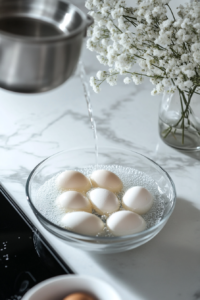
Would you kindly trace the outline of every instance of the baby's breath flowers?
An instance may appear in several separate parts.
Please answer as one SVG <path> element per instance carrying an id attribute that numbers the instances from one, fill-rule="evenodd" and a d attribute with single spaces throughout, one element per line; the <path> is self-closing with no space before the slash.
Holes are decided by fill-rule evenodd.
<path id="1" fill-rule="evenodd" d="M 186 110 L 189 105 L 193 94 L 200 92 L 200 4 L 197 0 L 178 7 L 177 13 L 178 17 L 175 16 L 169 4 L 170 0 L 136 0 L 136 7 L 127 7 L 125 0 L 86 0 L 86 7 L 90 10 L 89 14 L 94 18 L 94 24 L 88 31 L 89 38 L 87 42 L 87 48 L 98 53 L 97 58 L 101 64 L 109 67 L 106 71 L 98 71 L 95 77 L 91 77 L 90 84 L 97 93 L 100 91 L 100 85 L 105 81 L 112 86 L 116 85 L 118 76 L 120 75 L 124 76 L 124 83 L 129 84 L 133 81 L 137 86 L 143 82 L 144 77 L 149 77 L 150 81 L 155 87 L 150 94 L 155 95 L 163 93 L 174 93 L 177 89 L 186 103 Z M 135 64 L 139 65 L 139 71 L 136 71 Z M 183 118 L 187 113 L 183 111 Z"/>

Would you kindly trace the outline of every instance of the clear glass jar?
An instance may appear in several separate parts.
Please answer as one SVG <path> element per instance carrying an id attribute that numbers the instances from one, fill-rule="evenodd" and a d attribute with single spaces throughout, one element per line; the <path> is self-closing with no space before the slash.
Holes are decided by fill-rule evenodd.
<path id="1" fill-rule="evenodd" d="M 200 95 L 195 93 L 189 95 L 188 93 L 176 91 L 175 94 L 170 94 L 164 93 L 160 104 L 159 115 L 159 130 L 160 136 L 165 143 L 173 147 L 181 150 L 192 151 L 200 151 Z"/>

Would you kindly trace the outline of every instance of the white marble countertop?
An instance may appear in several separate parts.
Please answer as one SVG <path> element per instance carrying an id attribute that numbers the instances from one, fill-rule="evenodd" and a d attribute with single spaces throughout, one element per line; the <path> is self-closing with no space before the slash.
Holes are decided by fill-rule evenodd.
<path id="1" fill-rule="evenodd" d="M 104 255 L 87 253 L 68 246 L 48 232 L 40 225 L 33 213 L 26 200 L 24 187 L 28 176 L 33 167 L 46 157 L 64 149 L 94 145 L 93 137 L 87 113 L 86 106 L 79 78 L 75 76 L 66 83 L 53 91 L 36 95 L 22 95 L 0 90 L 0 180 L 3 185 L 55 249 L 76 273 L 92 275 L 103 279 L 112 284 L 123 298 L 129 300 L 195 300 L 200 299 L 200 193 L 199 185 L 200 175 L 200 153 L 192 154 L 181 153 L 165 145 L 158 136 L 158 108 L 160 97 L 150 97 L 151 85 L 147 82 L 140 86 L 130 85 L 126 86 L 122 83 L 113 88 L 105 84 L 100 94 L 96 95 L 91 91 L 93 107 L 98 129 L 99 144 L 103 146 L 126 147 L 148 156 L 162 166 L 170 175 L 174 181 L 177 192 L 177 204 L 175 210 L 164 229 L 152 240 L 146 244 L 136 249 L 124 253 Z M 85 64 L 88 77 L 95 74 L 100 67 L 94 55 L 84 48 L 82 58 Z"/>

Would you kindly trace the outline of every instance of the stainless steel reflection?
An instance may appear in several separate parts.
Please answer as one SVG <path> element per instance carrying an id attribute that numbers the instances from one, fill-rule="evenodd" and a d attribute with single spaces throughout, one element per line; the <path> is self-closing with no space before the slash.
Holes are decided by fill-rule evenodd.
<path id="1" fill-rule="evenodd" d="M 93 23 L 92 18 L 88 17 L 76 7 L 64 1 L 54 0 L 0 0 L 0 87 L 16 92 L 31 93 L 43 92 L 54 88 L 60 85 L 68 79 L 73 73 L 76 67 L 80 54 L 83 38 L 85 35 L 87 27 Z"/>

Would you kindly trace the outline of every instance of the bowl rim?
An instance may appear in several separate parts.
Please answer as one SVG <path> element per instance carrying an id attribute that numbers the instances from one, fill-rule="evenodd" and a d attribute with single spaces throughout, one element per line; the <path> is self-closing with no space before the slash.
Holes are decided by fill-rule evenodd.
<path id="1" fill-rule="evenodd" d="M 171 208 L 167 214 L 160 222 L 151 227 L 140 232 L 134 234 L 121 236 L 111 237 L 100 237 L 81 234 L 65 229 L 57 225 L 50 221 L 40 213 L 34 205 L 29 194 L 29 188 L 32 177 L 36 171 L 45 161 L 50 159 L 62 153 L 66 152 L 70 152 L 80 150 L 95 150 L 91 147 L 75 147 L 77 148 L 72 148 L 65 150 L 60 151 L 46 158 L 36 165 L 34 169 L 30 173 L 26 182 L 25 190 L 28 202 L 32 209 L 36 217 L 38 218 L 37 215 L 47 223 L 65 233 L 69 233 L 69 237 L 73 237 L 77 239 L 87 238 L 87 240 L 95 241 L 106 241 L 104 242 L 113 241 L 121 241 L 133 238 L 136 238 L 145 234 L 145 235 L 152 232 L 166 222 L 171 215 L 175 207 L 176 201 L 176 190 L 175 185 L 172 179 L 168 173 L 157 163 L 151 159 L 142 154 L 132 150 L 128 149 L 109 147 L 99 147 L 99 150 L 103 149 L 112 150 L 125 151 L 129 151 L 148 160 L 152 163 L 159 167 L 168 179 L 172 187 L 173 193 L 173 204 Z M 59 237 L 65 240 L 65 238 L 59 235 Z"/>
<path id="2" fill-rule="evenodd" d="M 78 7 L 67 1 L 59 0 L 59 1 L 64 3 L 75 10 L 80 16 L 82 20 L 82 21 L 78 28 L 75 29 L 71 32 L 64 33 L 60 35 L 58 35 L 47 37 L 35 37 L 23 36 L 15 34 L 10 33 L 0 29 L 0 36 L 9 39 L 19 42 L 24 43 L 38 44 L 42 44 L 54 42 L 60 42 L 68 40 L 76 36 L 80 33 L 85 31 L 87 27 L 87 18 L 85 14 Z M 30 19 L 34 19 L 37 17 L 31 16 L 30 15 Z M 11 14 L 10 16 L 8 13 L 8 17 L 14 16 Z M 18 16 L 23 15 L 24 17 L 24 14 L 19 14 Z M 3 19 L 7 17 L 4 17 L 0 19 Z M 45 19 L 44 17 L 43 20 Z"/>
<path id="3" fill-rule="evenodd" d="M 64 280 L 68 281 L 68 279 L 86 280 L 90 282 L 94 282 L 103 284 L 105 285 L 117 295 L 119 300 L 121 300 L 121 296 L 119 295 L 118 291 L 116 291 L 114 287 L 107 282 L 100 278 L 88 275 L 70 274 L 64 274 L 66 275 L 61 275 L 52 277 L 41 282 L 32 287 L 31 289 L 27 291 L 22 298 L 22 300 L 27 300 L 34 295 L 34 293 L 39 291 L 42 288 L 49 285 L 50 284 L 55 282 L 66 281 Z"/>

